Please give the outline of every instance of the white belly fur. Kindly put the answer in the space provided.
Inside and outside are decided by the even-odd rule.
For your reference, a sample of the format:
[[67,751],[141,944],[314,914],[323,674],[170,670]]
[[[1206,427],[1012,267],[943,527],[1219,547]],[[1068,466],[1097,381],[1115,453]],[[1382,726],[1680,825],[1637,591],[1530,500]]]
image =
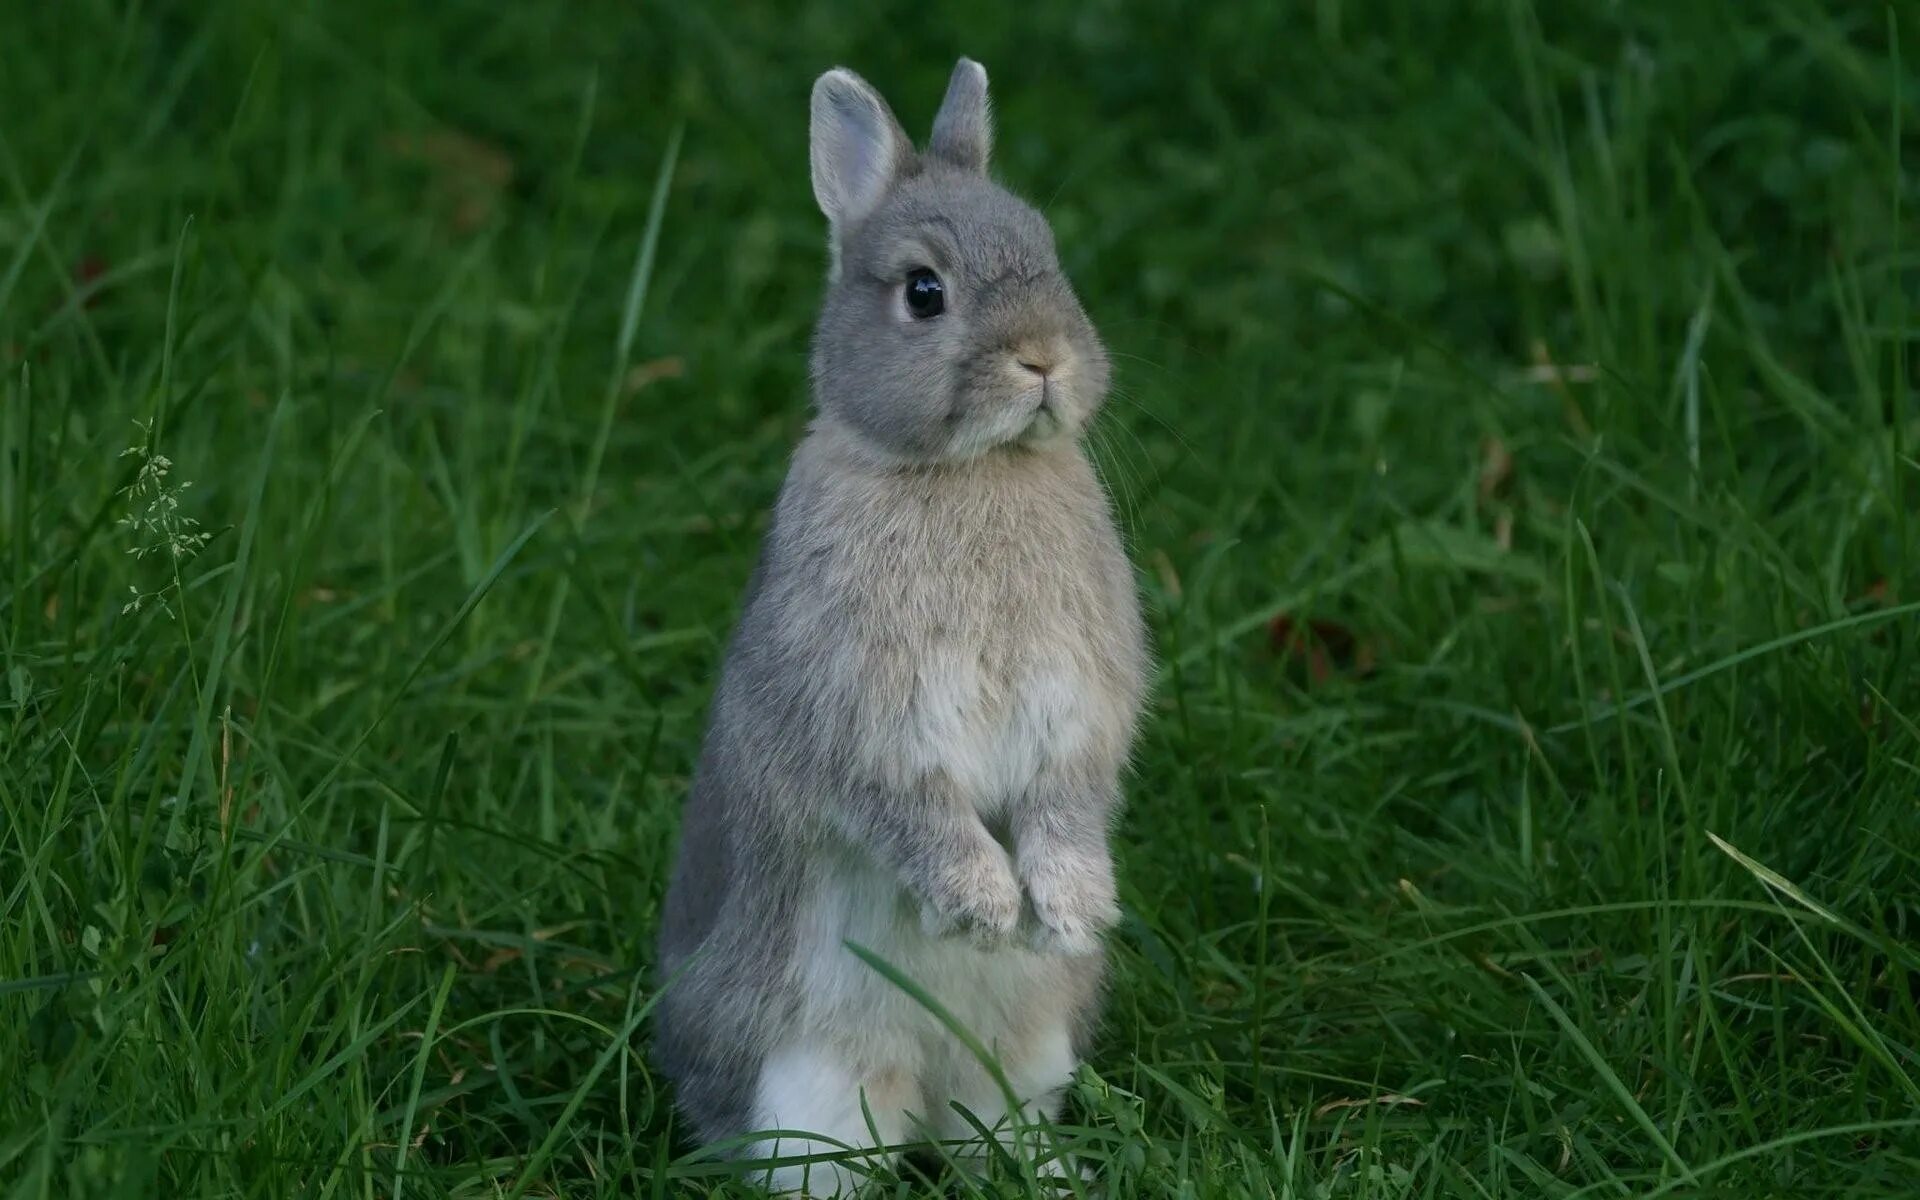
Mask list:
[[[923,1005],[846,948],[847,940],[864,946],[921,986],[995,1056],[1029,1124],[1041,1115],[1052,1119],[1076,1064],[1067,1025],[1056,1003],[1055,963],[1019,948],[980,950],[963,940],[927,936],[897,881],[877,867],[844,859],[822,864],[821,880],[799,915],[792,970],[802,998],[797,1028],[763,1063],[756,1089],[754,1125],[759,1129],[793,1131],[814,1136],[777,1136],[760,1143],[756,1158],[817,1155],[931,1138],[952,1145],[973,1141],[976,1128],[952,1108],[955,1101],[1005,1143],[1016,1128],[1006,1120],[1005,1094],[971,1052]],[[882,1150],[875,1157],[779,1167],[764,1179],[774,1193],[849,1197],[866,1171],[890,1155]]]
[[913,775],[942,771],[983,814],[996,814],[1028,791],[1048,760],[1070,757],[1082,749],[1090,733],[1083,679],[1070,657],[1062,656],[1034,664],[1008,689],[996,688],[981,670],[975,657],[959,650],[939,650],[927,656],[916,683],[911,711],[902,727],[889,728],[883,744],[869,745],[868,754],[877,760],[903,762]]
[[829,863],[798,922],[793,967],[802,997],[800,1036],[838,1043],[856,1062],[874,1069],[905,1068],[923,1075],[953,1047],[951,1035],[918,1001],[845,948],[848,940],[865,947],[924,989],[987,1047],[1013,1051],[1031,1035],[1033,1017],[1047,1008],[1046,989],[1056,967],[1048,959],[1013,946],[982,950],[962,937],[935,937],[924,932],[916,909],[897,880],[882,867],[847,857]]

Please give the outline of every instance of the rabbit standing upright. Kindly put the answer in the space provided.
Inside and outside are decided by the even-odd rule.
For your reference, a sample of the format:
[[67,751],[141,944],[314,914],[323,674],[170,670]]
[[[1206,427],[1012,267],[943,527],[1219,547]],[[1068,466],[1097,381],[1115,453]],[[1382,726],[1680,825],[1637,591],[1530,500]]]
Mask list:
[[[1109,385],[1108,358],[1060,268],[1045,219],[988,179],[990,128],[984,69],[960,60],[924,152],[917,153],[879,94],[852,72],[834,69],[817,80],[811,99],[811,183],[830,225],[831,270],[810,360],[817,417],[792,460],[715,696],[663,922],[657,1054],[699,1139],[712,1142],[762,1130],[790,1131],[749,1147],[755,1159],[978,1136],[955,1102],[1002,1136],[1011,1125],[1003,1089],[927,1010],[845,947],[861,943],[922,986],[996,1055],[1027,1117],[1055,1114],[1099,1005],[1103,934],[1118,918],[1108,837],[1144,685],[1147,658],[1133,577],[1103,490],[1078,442]],[[868,1156],[773,1167],[765,1179],[776,1192],[849,1193],[883,1150]]]

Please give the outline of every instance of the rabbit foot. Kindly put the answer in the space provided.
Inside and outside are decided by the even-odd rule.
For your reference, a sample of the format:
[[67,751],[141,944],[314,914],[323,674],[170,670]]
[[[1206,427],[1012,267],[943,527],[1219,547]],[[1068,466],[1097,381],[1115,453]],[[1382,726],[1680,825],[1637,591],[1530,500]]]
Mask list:
[[1118,922],[1119,913],[1110,863],[1087,855],[1052,853],[1023,860],[1021,872],[1034,919],[1027,932],[1029,944],[1036,952],[1074,957],[1090,956],[1099,952],[1103,933]]
[[1021,912],[1021,890],[1005,854],[997,852],[984,852],[955,861],[936,874],[921,904],[922,927],[930,936],[964,936],[985,947],[1005,943],[1016,932]]

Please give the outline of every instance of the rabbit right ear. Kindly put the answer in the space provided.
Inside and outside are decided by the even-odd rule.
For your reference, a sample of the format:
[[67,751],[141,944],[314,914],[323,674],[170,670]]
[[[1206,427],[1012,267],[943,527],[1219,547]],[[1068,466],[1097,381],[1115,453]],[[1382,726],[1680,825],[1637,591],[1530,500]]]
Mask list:
[[979,63],[964,57],[958,60],[945,97],[935,120],[928,148],[929,153],[965,170],[984,175],[990,153],[992,136],[986,71]]
[[838,67],[820,76],[812,90],[810,120],[810,158],[813,190],[820,207],[836,232],[861,220],[873,210],[894,180],[906,169],[912,158],[912,146],[884,100],[859,75]]

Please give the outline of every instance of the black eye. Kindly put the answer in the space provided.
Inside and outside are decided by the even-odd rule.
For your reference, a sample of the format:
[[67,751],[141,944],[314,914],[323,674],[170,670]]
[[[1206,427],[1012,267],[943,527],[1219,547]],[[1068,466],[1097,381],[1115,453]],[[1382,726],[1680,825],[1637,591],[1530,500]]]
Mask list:
[[944,287],[938,276],[931,269],[917,268],[908,273],[905,288],[905,300],[909,312],[915,319],[927,319],[941,314],[945,310]]

